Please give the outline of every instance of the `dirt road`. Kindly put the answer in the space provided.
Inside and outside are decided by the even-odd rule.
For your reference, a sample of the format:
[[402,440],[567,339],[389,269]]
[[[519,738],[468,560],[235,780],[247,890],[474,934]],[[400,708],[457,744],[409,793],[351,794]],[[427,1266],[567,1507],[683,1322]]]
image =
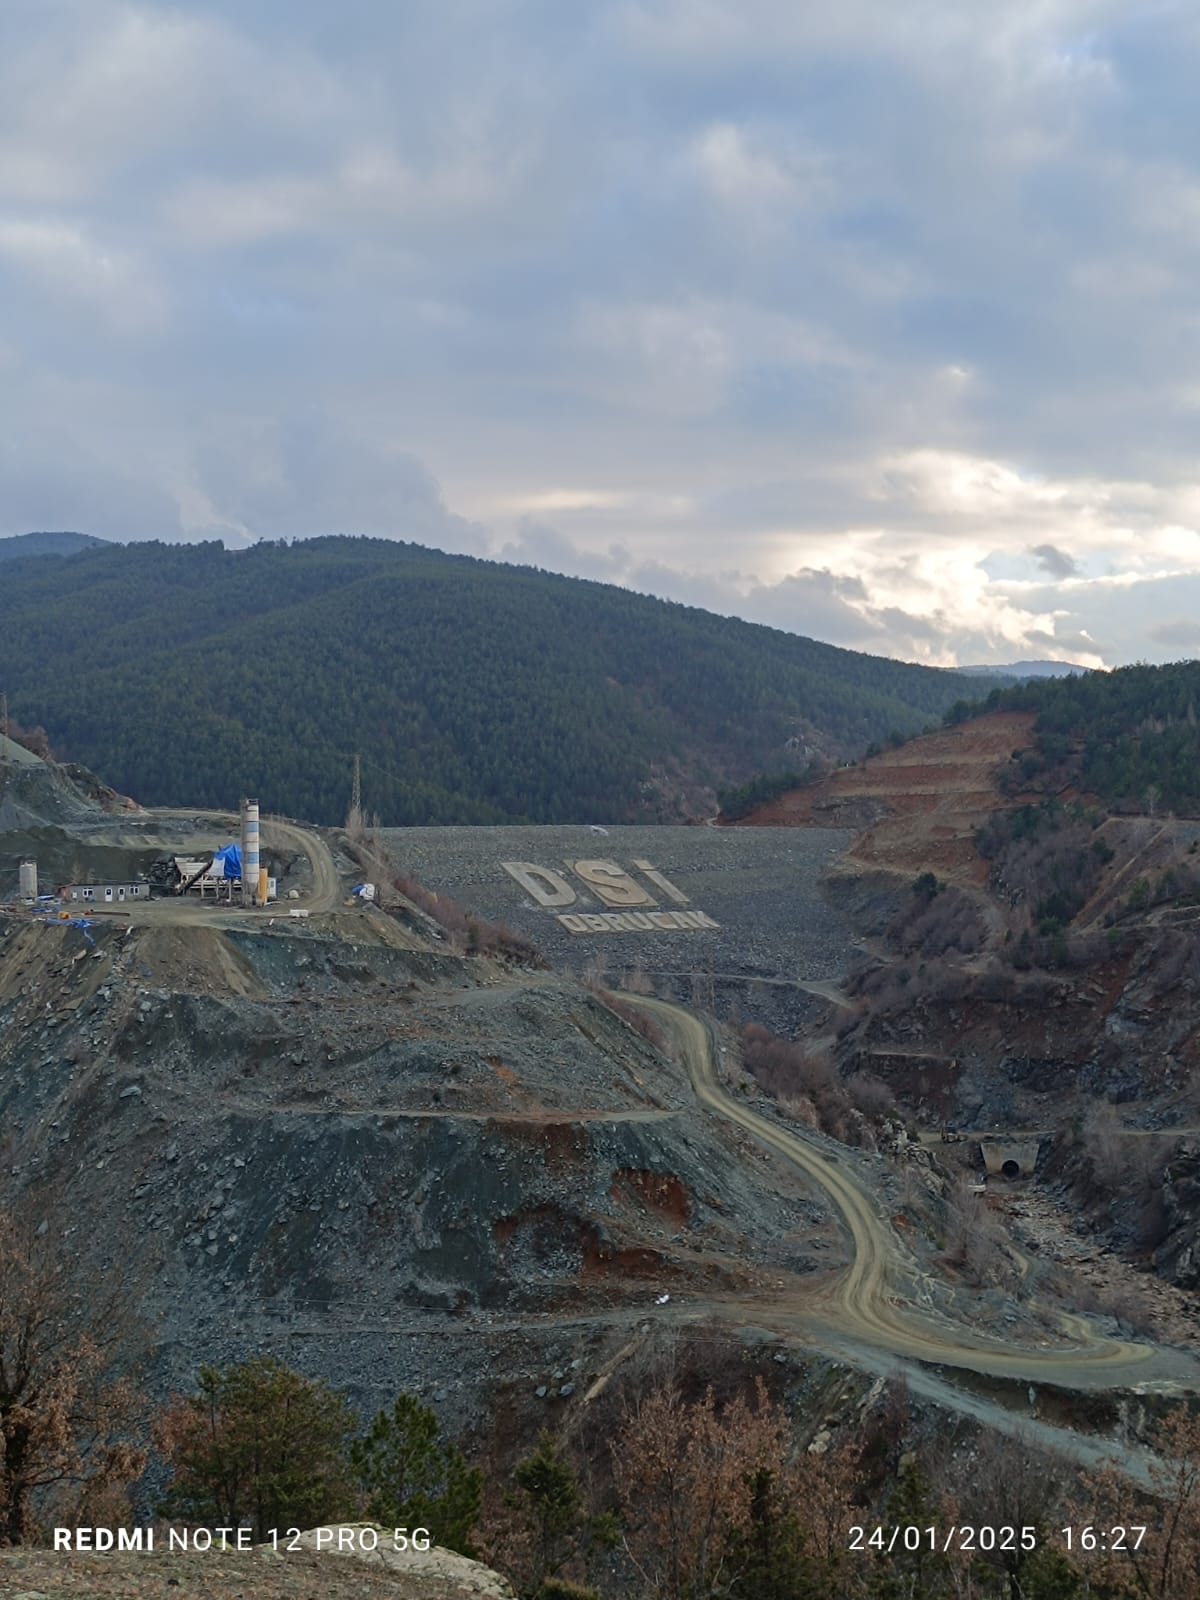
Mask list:
[[700,1020],[676,1005],[631,994],[623,998],[652,1014],[678,1042],[698,1100],[711,1111],[743,1129],[758,1142],[797,1166],[830,1197],[850,1237],[852,1263],[830,1285],[816,1292],[802,1314],[803,1321],[838,1352],[854,1341],[898,1356],[998,1376],[1075,1388],[1144,1387],[1163,1390],[1200,1389],[1200,1364],[1182,1351],[1098,1336],[1084,1317],[1060,1315],[1064,1341],[1054,1346],[1021,1346],[1011,1338],[993,1337],[932,1311],[919,1266],[848,1164],[823,1154],[815,1145],[739,1103],[719,1085],[709,1030]]
[[331,852],[325,842],[316,831],[275,819],[264,819],[260,825],[264,842],[269,845],[276,840],[284,839],[308,856],[311,868],[313,881],[311,889],[303,899],[303,904],[313,911],[327,911],[335,909],[344,897]]

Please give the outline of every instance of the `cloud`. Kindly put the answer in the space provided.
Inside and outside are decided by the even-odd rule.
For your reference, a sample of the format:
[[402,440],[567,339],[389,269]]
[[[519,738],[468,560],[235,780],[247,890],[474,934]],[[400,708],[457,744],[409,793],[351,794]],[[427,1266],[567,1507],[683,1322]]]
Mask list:
[[14,0],[0,14],[0,491],[28,524],[232,538],[360,530],[496,554],[620,582],[862,648],[943,663],[1052,654],[1116,662],[1180,647],[1200,568],[1200,487],[1195,476],[1194,267],[1200,240],[1200,31],[1181,7],[1130,9],[1111,0],[1025,0],[979,12],[942,0],[912,11],[876,0],[808,8],[777,0],[599,0],[596,5],[381,7],[373,0],[343,0],[335,26],[318,0]]
[[1194,618],[1177,618],[1155,625],[1150,631],[1151,637],[1159,643],[1170,646],[1191,647],[1200,647],[1200,622]]
[[173,161],[217,160],[253,129],[262,151],[272,153],[281,137],[292,147],[306,143],[313,129],[345,115],[348,93],[318,58],[294,44],[280,53],[198,4],[159,6],[127,0],[15,0],[0,23],[0,200],[38,205],[92,203],[99,192],[119,212],[136,203],[139,183],[158,189]]
[[34,445],[18,434],[0,443],[0,538],[49,527],[89,533],[117,541],[156,538],[169,540],[181,537],[179,510],[175,497],[135,474],[128,474],[91,455],[81,454],[75,441],[66,435]]
[[283,420],[238,427],[196,453],[192,483],[194,513],[201,520],[194,533],[225,531],[240,539],[318,536],[339,533],[401,539],[432,544],[461,553],[482,553],[486,547],[482,530],[447,511],[437,482],[422,462],[385,440],[371,441],[317,413],[297,413]]
[[1078,563],[1074,557],[1048,543],[1032,547],[1029,553],[1035,557],[1041,570],[1056,578],[1064,578],[1074,576],[1079,570]]
[[427,230],[440,224],[472,218],[501,224],[514,175],[511,162],[501,148],[460,153],[422,172],[385,147],[365,146],[348,151],[331,171],[311,173],[276,172],[249,179],[195,181],[168,198],[164,214],[175,232],[188,244],[217,249],[298,235],[324,235],[335,228],[371,233]]
[[22,276],[31,299],[41,299],[52,315],[65,305],[90,315],[111,329],[121,333],[142,335],[156,333],[168,316],[167,295],[156,274],[132,254],[105,246],[80,227],[57,221],[6,220],[0,216],[0,271],[5,265]]

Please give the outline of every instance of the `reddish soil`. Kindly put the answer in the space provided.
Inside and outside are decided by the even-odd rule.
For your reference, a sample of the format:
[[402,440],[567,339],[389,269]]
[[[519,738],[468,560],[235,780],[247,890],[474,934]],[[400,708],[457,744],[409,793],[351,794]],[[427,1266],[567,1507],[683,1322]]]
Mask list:
[[1000,794],[996,774],[1015,751],[1031,744],[1032,713],[996,712],[962,725],[928,734],[853,767],[841,769],[815,785],[794,790],[756,809],[734,826],[838,826],[864,829],[848,853],[854,864],[905,874],[934,869],[940,879],[977,887],[986,880],[987,865],[974,846],[974,831],[994,810],[1017,802]]
[[687,1189],[677,1176],[641,1170],[621,1169],[615,1174],[611,1192],[612,1198],[618,1201],[632,1194],[639,1201],[676,1229],[688,1224],[691,1211],[691,1201]]

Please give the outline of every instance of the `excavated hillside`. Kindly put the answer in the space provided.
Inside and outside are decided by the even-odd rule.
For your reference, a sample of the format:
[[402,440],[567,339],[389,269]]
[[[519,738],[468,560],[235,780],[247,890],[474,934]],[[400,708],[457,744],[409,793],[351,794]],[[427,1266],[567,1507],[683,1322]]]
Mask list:
[[227,1362],[260,1347],[287,1348],[303,1370],[326,1374],[375,1405],[402,1386],[454,1398],[467,1423],[484,1387],[502,1377],[567,1394],[580,1379],[576,1329],[643,1317],[660,1294],[744,1294],[838,1260],[835,1230],[799,1174],[754,1152],[697,1107],[684,1071],[585,988],[567,978],[454,954],[380,909],[341,909],[300,920],[263,916],[240,927],[154,921],[151,907],[142,926],[98,918],[87,930],[14,911],[0,917],[0,1117],[4,1198],[40,1208],[76,1258],[81,1275],[121,1273],[137,1284],[157,1341],[161,1382],[186,1382],[199,1361]]
[[974,844],[974,831],[999,807],[1014,803],[1001,793],[996,776],[1015,750],[1029,743],[1033,714],[1008,712],[989,715],[921,737],[852,766],[841,768],[817,783],[791,791],[753,810],[737,826],[849,827],[861,830],[845,856],[839,871],[868,870],[912,875],[936,860],[940,876],[965,884],[981,884],[987,869]]
[[[1107,1315],[1080,1318],[1070,1276],[1033,1273],[1027,1252],[1003,1246],[1003,1277],[969,1276],[946,1253],[947,1181],[895,1121],[880,1123],[888,1156],[846,1147],[761,1099],[740,1067],[735,1036],[662,999],[615,997],[541,964],[526,942],[483,923],[458,948],[435,919],[380,879],[381,898],[367,904],[348,893],[380,840],[358,842],[272,817],[263,821],[263,852],[279,857],[283,901],[262,910],[188,899],[102,907],[82,920],[39,906],[0,906],[0,1207],[13,1207],[76,1273],[84,1305],[93,1286],[122,1284],[133,1324],[120,1337],[148,1349],[151,1398],[194,1382],[197,1369],[267,1352],[340,1387],[367,1414],[405,1390],[425,1397],[449,1431],[506,1452],[544,1426],[605,1430],[658,1340],[694,1340],[701,1370],[720,1352],[743,1372],[762,1365],[802,1414],[841,1426],[846,1405],[874,1405],[898,1363],[933,1431],[955,1418],[1025,1432],[1085,1463],[1116,1447],[1138,1468],[1143,1412],[1124,1405],[1130,1387],[1157,1400],[1200,1385],[1189,1335],[1133,1339]],[[752,890],[768,866],[717,830],[694,830],[713,857],[699,876],[658,857],[720,912],[718,939],[743,928],[768,957],[781,948],[756,891],[743,915],[734,888],[744,870]],[[131,852],[171,838],[193,851],[219,842],[231,819],[206,814],[111,815],[95,800],[83,816],[54,824],[67,839]],[[788,861],[816,855],[767,839],[797,915],[817,915],[814,879]],[[535,862],[560,847],[557,836],[528,843]],[[812,997],[824,1008],[838,988],[826,975]],[[853,1026],[874,1024],[847,997]],[[818,940],[791,946],[802,965]]]
[[1047,1194],[1084,1216],[1090,1234],[1189,1289],[1200,1280],[1200,820],[1165,816],[1108,816],[1084,795],[1021,791],[1014,783],[1015,755],[1030,741],[1031,713],[996,712],[923,737],[759,808],[739,826],[858,826],[860,834],[826,874],[826,887],[856,923],[867,953],[842,994],[834,1055],[844,1069],[873,1071],[924,1126],[1031,1139]]

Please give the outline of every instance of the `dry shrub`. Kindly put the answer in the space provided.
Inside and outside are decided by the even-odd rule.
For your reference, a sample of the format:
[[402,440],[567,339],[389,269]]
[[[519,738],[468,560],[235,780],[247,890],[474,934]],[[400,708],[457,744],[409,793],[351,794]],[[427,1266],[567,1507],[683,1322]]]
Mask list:
[[815,1131],[821,1131],[821,1119],[816,1107],[811,1099],[804,1096],[787,1096],[779,1099],[779,1106],[790,1120]]
[[1012,968],[1001,963],[997,958],[991,957],[976,975],[973,990],[973,997],[984,1002],[1011,1004],[1017,1000],[1021,991],[1020,981]]
[[871,1017],[882,1018],[908,1011],[920,1003],[948,1003],[958,1001],[973,991],[976,976],[953,962],[940,957],[928,957],[914,965],[913,961],[864,963],[854,970],[847,986],[849,992],[864,999]]
[[654,986],[652,980],[640,965],[626,971],[620,985],[622,989],[630,993],[649,996],[654,994]]
[[966,1179],[960,1179],[948,1192],[945,1254],[950,1261],[960,1268],[967,1279],[978,1287],[989,1287],[1001,1284],[1011,1276],[1012,1266],[1007,1250],[1007,1235],[982,1194],[973,1192]]
[[798,1093],[805,1094],[817,1104],[818,1097],[841,1087],[826,1056],[810,1051],[802,1044],[779,1037],[763,1026],[751,1022],[742,1031],[743,1060],[746,1067],[763,1089],[776,1098]]
[[[757,1595],[751,1573],[770,1568],[777,1583],[786,1571],[788,1588],[770,1593],[848,1595],[857,1590],[852,1557],[847,1556],[848,1528],[860,1516],[856,1504],[861,1479],[857,1444],[795,1456],[786,1413],[770,1401],[762,1378],[721,1400],[710,1386],[691,1399],[674,1383],[647,1392],[626,1410],[612,1447],[614,1486],[621,1505],[625,1547],[643,1581],[639,1592],[656,1600],[694,1600],[698,1596]],[[773,1545],[775,1561],[764,1560]]]
[[1162,1332],[1154,1310],[1136,1288],[1128,1284],[1118,1285],[1107,1283],[1099,1284],[1078,1280],[1073,1292],[1073,1300],[1080,1310],[1113,1318],[1126,1333],[1138,1338],[1157,1339]]
[[678,1388],[660,1389],[640,1400],[627,1416],[613,1448],[614,1482],[622,1506],[627,1549],[651,1592],[670,1599],[717,1592],[728,1578],[729,1535],[750,1525],[752,1474],[761,1467],[781,1474],[786,1460],[787,1426],[782,1412],[772,1405],[759,1378],[753,1406],[740,1396],[719,1408],[711,1388],[698,1403],[687,1404]]
[[915,894],[909,904],[893,921],[888,930],[889,939],[902,952],[939,956],[951,951],[969,954],[979,950],[987,940],[987,925],[977,901],[956,887],[949,886],[932,895]]
[[10,715],[7,726],[7,736],[15,743],[46,761],[51,762],[55,760],[46,729],[39,724],[31,728],[24,727]]
[[594,978],[585,976],[583,980],[584,985],[605,1007],[623,1020],[657,1049],[665,1049],[667,1042],[665,1033],[656,1020],[633,1003],[627,1001],[606,988]]
[[1115,1465],[1085,1476],[1081,1504],[1071,1504],[1064,1521],[1080,1526],[1146,1528],[1146,1535],[1137,1541],[1131,1533],[1120,1550],[1098,1549],[1076,1556],[1087,1575],[1100,1581],[1094,1592],[1153,1597],[1157,1600],[1194,1600],[1200,1560],[1200,1418],[1183,1402],[1168,1414],[1155,1441],[1157,1460],[1150,1468],[1150,1493],[1123,1476]]
[[544,967],[545,962],[537,948],[528,939],[505,924],[492,923],[472,913],[452,897],[432,891],[412,878],[399,874],[392,878],[392,887],[436,922],[452,939],[457,949],[469,955],[485,955],[520,965]]
[[845,1079],[845,1090],[854,1105],[869,1121],[876,1122],[898,1115],[896,1098],[890,1087],[874,1074],[864,1071],[860,1071]]
[[872,1121],[894,1110],[890,1093],[879,1080],[861,1073],[843,1083],[824,1052],[811,1051],[802,1044],[781,1038],[759,1024],[748,1024],[742,1031],[743,1064],[760,1086],[801,1123],[848,1144],[873,1149],[876,1144]]

